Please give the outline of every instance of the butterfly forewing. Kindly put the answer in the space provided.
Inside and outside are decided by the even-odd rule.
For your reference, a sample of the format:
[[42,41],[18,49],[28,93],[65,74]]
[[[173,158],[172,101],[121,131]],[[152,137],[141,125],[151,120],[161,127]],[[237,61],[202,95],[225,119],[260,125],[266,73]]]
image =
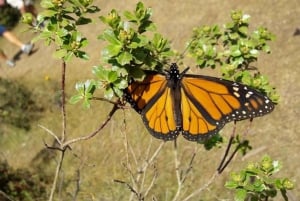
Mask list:
[[170,88],[167,87],[167,81],[166,76],[158,73],[154,74],[151,73],[141,82],[132,81],[124,92],[126,101],[130,103],[137,112],[141,113],[144,123],[151,134],[158,138],[165,140],[171,140],[176,138],[179,133],[177,129],[176,121],[175,121],[173,97],[170,93]]
[[[225,124],[227,122],[235,120],[241,120],[261,116],[272,111],[274,106],[272,102],[265,96],[255,90],[251,89],[244,85],[233,82],[212,77],[197,75],[193,75],[185,74],[181,80],[182,92],[182,108],[183,119],[187,119],[183,123],[183,136],[189,140],[198,140],[202,138],[207,137],[218,132]],[[199,112],[199,114],[195,116],[202,120],[203,129],[198,129],[198,133],[196,132],[194,127],[189,125],[197,127],[201,125],[200,120],[198,124],[192,122],[195,117],[187,115],[188,113],[193,114],[187,111],[197,111],[193,113]],[[187,99],[188,104],[183,104],[185,99]]]

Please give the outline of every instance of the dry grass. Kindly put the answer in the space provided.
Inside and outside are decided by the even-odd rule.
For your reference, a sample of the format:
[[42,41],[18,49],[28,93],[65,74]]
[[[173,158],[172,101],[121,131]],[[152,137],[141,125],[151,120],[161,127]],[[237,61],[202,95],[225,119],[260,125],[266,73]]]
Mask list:
[[[244,161],[239,157],[232,163],[224,174],[217,178],[213,185],[199,196],[204,200],[215,200],[231,198],[230,194],[222,189],[227,173],[232,170],[236,170],[247,162],[260,159],[262,155],[267,154],[283,163],[283,169],[279,175],[291,178],[296,182],[296,188],[292,192],[296,198],[300,198],[300,189],[298,185],[300,178],[300,158],[298,154],[300,150],[300,127],[298,121],[300,114],[299,50],[300,36],[293,36],[295,29],[299,27],[300,3],[296,0],[291,1],[287,0],[277,1],[270,0],[250,2],[246,1],[223,1],[219,0],[205,1],[188,0],[184,1],[174,0],[159,1],[149,0],[144,3],[152,7],[154,12],[154,20],[157,24],[158,30],[172,41],[173,47],[179,51],[183,50],[194,26],[206,24],[222,24],[229,20],[229,14],[232,9],[240,9],[251,15],[251,27],[265,26],[278,37],[272,44],[272,55],[262,55],[257,63],[263,73],[267,74],[272,84],[276,86],[282,98],[280,103],[272,114],[255,120],[251,128],[248,138],[256,152]],[[145,162],[146,152],[151,143],[150,153],[153,153],[161,141],[154,139],[145,129],[138,115],[131,110],[118,112],[104,130],[95,138],[72,146],[72,154],[67,154],[64,170],[65,177],[70,176],[74,177],[76,169],[81,169],[81,183],[80,200],[121,200],[128,199],[129,194],[126,187],[112,181],[116,179],[130,181],[128,173],[123,165],[130,161],[133,169]],[[41,41],[36,44],[38,51],[28,59],[25,55],[17,64],[17,68],[11,69],[0,66],[0,77],[16,80],[32,90],[38,100],[42,101],[47,108],[44,117],[36,124],[42,124],[59,135],[61,131],[60,111],[53,101],[60,77],[60,63],[51,57],[53,48],[45,47]],[[43,140],[51,144],[51,138],[40,127],[34,126],[28,134],[18,129],[1,137],[0,154],[15,167],[25,167],[30,166],[31,159],[44,147]],[[205,151],[201,145],[186,141],[180,136],[179,141],[179,156],[182,162],[181,167],[186,168],[193,152],[197,152],[192,172],[186,189],[192,189],[205,184],[214,172],[222,156],[223,150]],[[91,55],[91,60],[87,62],[75,60],[67,65],[67,88],[68,94],[72,95],[75,82],[91,77],[91,67],[99,62],[100,51],[103,44],[95,38],[104,30],[96,18],[94,25],[83,27],[83,31],[91,42],[86,51]],[[84,135],[95,129],[105,118],[112,106],[106,103],[96,102],[90,110],[86,111],[78,105],[68,105],[68,138]],[[155,194],[159,200],[169,200],[176,189],[174,166],[173,147],[172,142],[168,142],[163,148],[156,161],[156,166],[149,167],[149,180],[154,170],[158,170],[158,179],[150,194]],[[117,3],[113,1],[100,2],[98,6],[102,9],[100,14],[104,15],[114,8],[118,10],[132,10],[137,1],[121,1]],[[13,32],[25,41],[33,37],[32,33],[22,33],[25,26],[21,25]],[[10,56],[18,50],[1,38],[0,45]],[[133,150],[127,156],[126,147],[124,141],[126,135]],[[231,123],[223,131],[224,136],[231,134]],[[74,182],[68,186],[68,191],[72,193],[75,186]],[[187,58],[184,64],[194,66],[191,60]],[[238,129],[242,132],[244,124],[240,124]],[[205,70],[198,73],[216,73]],[[45,76],[49,76],[51,80],[45,80]],[[131,153],[135,153],[134,158]],[[52,169],[54,173],[54,163]]]

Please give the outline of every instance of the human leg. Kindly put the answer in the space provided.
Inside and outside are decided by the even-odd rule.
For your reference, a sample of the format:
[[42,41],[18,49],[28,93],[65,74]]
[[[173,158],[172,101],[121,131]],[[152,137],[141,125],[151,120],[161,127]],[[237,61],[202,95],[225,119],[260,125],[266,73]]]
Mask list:
[[23,44],[13,33],[7,30],[3,33],[3,38],[4,36],[7,40],[20,48],[22,48]]
[[2,49],[0,49],[0,59],[5,61],[8,66],[10,67],[14,67],[15,65],[15,63],[11,60],[8,59],[8,58]]
[[9,41],[20,48],[24,53],[29,54],[30,54],[33,48],[33,44],[25,44],[18,39],[13,33],[7,30],[2,34],[8,41]]

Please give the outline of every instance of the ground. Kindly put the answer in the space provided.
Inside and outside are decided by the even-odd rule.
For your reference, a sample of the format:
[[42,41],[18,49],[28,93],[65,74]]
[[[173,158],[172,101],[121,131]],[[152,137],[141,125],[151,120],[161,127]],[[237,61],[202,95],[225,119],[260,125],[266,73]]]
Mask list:
[[[158,31],[171,40],[173,48],[180,52],[184,49],[187,41],[191,35],[193,27],[200,25],[223,24],[229,20],[231,10],[238,9],[251,16],[250,26],[254,28],[264,26],[276,35],[276,40],[271,43],[272,54],[266,55],[261,55],[256,64],[264,74],[268,75],[270,81],[277,89],[281,97],[280,102],[270,115],[254,120],[250,133],[248,137],[253,147],[253,151],[245,158],[238,157],[226,172],[236,170],[239,165],[243,166],[248,161],[259,160],[264,154],[268,154],[273,158],[284,164],[279,176],[291,178],[297,185],[290,195],[293,200],[300,200],[300,189],[299,185],[300,175],[300,157],[298,153],[300,149],[300,125],[298,121],[300,114],[300,87],[299,74],[300,36],[294,36],[295,30],[300,27],[300,2],[296,0],[291,0],[236,1],[232,0],[228,1],[215,0],[207,1],[187,0],[159,1],[149,0],[144,2],[146,6],[153,7],[153,20],[157,25]],[[53,99],[56,95],[59,86],[60,72],[60,63],[52,57],[53,47],[47,47],[40,40],[35,44],[38,51],[30,57],[23,56],[15,68],[8,68],[1,62],[0,77],[14,80],[29,88],[43,104],[52,104],[45,112],[45,116],[33,125],[30,133],[25,134],[17,129],[15,133],[5,135],[1,141],[0,154],[14,167],[25,167],[29,165],[32,159],[44,146],[43,140],[51,143],[51,137],[37,125],[43,125],[60,135],[60,109]],[[69,157],[67,165],[76,164],[74,169],[79,168],[85,169],[82,179],[82,188],[85,193],[82,197],[92,195],[103,200],[111,200],[115,197],[106,192],[113,188],[119,188],[126,192],[126,188],[112,182],[116,177],[120,178],[120,172],[124,171],[120,161],[125,160],[125,156],[117,153],[116,149],[124,153],[123,134],[120,130],[124,129],[123,119],[125,114],[127,138],[132,134],[134,139],[131,143],[135,150],[143,150],[143,146],[148,146],[150,140],[157,147],[160,140],[153,139],[144,129],[141,121],[134,111],[126,110],[125,113],[119,112],[100,135],[93,139],[74,145],[72,153],[81,155],[77,157]],[[91,67],[98,64],[101,48],[104,44],[96,38],[104,29],[95,15],[95,24],[81,28],[82,32],[87,36],[90,45],[86,49],[92,59],[88,61],[80,61],[76,59],[67,65],[67,85],[68,95],[74,94],[74,84],[78,81],[92,77]],[[104,120],[111,106],[97,103],[88,112],[78,105],[74,106],[68,105],[69,118],[68,129],[69,138],[86,134],[95,129],[98,124]],[[201,177],[202,183],[206,183],[204,178],[209,178],[221,157],[223,151],[207,152],[180,137],[179,142],[182,158],[186,152],[192,153],[195,148],[198,152],[193,170],[203,171]],[[133,10],[137,1],[96,1],[101,10],[100,15],[106,15],[111,9],[122,10]],[[163,152],[158,159],[157,166],[173,165],[172,152],[172,144],[168,143],[164,148]],[[19,25],[13,32],[24,41],[28,41],[36,35],[32,33],[24,32],[26,25]],[[219,189],[221,185],[217,186],[205,192],[203,196],[210,200],[230,199],[230,194],[215,193],[209,197],[210,190]],[[8,55],[13,55],[18,50],[2,38],[0,44]],[[188,57],[185,61],[185,66],[192,66],[196,65]],[[193,71],[203,74],[212,74],[216,73],[206,70]],[[224,183],[225,176],[221,176],[216,183]],[[75,174],[65,170],[67,175]],[[225,131],[230,132],[230,128],[225,129]],[[168,200],[166,194],[163,200]],[[142,130],[137,133],[133,130]],[[107,187],[101,187],[104,183]],[[140,153],[135,154],[140,157]],[[106,193],[102,193],[104,188]],[[84,164],[81,168],[80,164]]]

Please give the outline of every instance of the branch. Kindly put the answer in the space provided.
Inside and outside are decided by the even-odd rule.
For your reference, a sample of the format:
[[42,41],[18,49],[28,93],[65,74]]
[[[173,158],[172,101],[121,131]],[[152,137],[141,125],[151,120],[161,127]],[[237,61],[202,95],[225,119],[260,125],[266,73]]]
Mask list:
[[144,200],[144,199],[141,194],[136,191],[131,185],[125,182],[120,180],[114,179],[114,182],[120,183],[126,185],[130,190],[133,194],[135,194],[139,201],[140,200]]
[[62,145],[63,147],[68,146],[79,141],[86,140],[87,140],[93,137],[99,133],[99,131],[101,131],[107,124],[111,119],[114,114],[120,107],[119,103],[115,103],[114,106],[108,115],[107,118],[97,129],[86,136],[81,137],[70,140],[66,142]]
[[197,195],[203,191],[204,190],[208,188],[208,186],[212,184],[212,183],[219,174],[218,171],[216,171],[209,180],[206,184],[197,190],[193,192],[188,196],[184,199],[181,201],[187,201],[191,199],[193,197]]
[[[54,137],[58,144],[61,145],[62,144],[60,140],[57,136],[56,134],[55,134],[50,130],[42,125],[38,125],[39,127],[43,129],[49,134],[53,137]],[[50,148],[47,146],[46,144],[47,148]]]
[[176,139],[175,138],[174,145],[174,152],[175,168],[177,180],[178,188],[177,186],[177,191],[173,199],[171,200],[175,201],[178,200],[180,194],[184,183],[185,182],[188,175],[192,169],[194,158],[195,160],[196,153],[197,151],[195,150],[190,160],[188,167],[184,172],[182,171],[180,171],[179,164],[180,166],[180,161],[178,159],[178,152]]
[[59,161],[57,165],[55,174],[54,179],[52,184],[51,193],[50,191],[49,201],[52,201],[54,196],[55,191],[58,179],[59,174],[63,163],[64,155],[66,150],[62,150],[61,152]]
[[62,131],[61,142],[63,143],[66,137],[66,112],[65,95],[65,80],[66,74],[65,76],[66,70],[66,64],[64,60],[62,63],[62,64],[61,87],[61,91],[62,89],[61,94],[62,92],[61,97],[61,102],[62,108],[61,106],[62,118]]
[[180,194],[182,188],[182,184],[180,171],[179,166],[180,163],[178,159],[177,141],[175,138],[174,143],[174,155],[175,165],[175,169],[177,181],[177,185],[178,185],[176,194],[175,195],[172,200],[175,201],[177,200]]

